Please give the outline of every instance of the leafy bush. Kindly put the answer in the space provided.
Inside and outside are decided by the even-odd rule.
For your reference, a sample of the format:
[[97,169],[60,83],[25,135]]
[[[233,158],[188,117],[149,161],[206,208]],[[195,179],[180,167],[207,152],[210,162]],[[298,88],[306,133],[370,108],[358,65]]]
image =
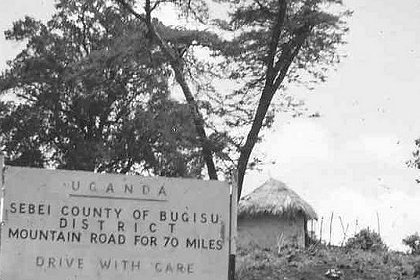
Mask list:
[[368,229],[363,229],[353,237],[349,238],[345,246],[350,249],[358,249],[376,251],[386,251],[387,247],[382,240],[379,234],[375,232]]
[[420,255],[420,237],[418,233],[416,232],[417,233],[408,236],[402,240],[402,243],[407,246],[411,249],[411,253],[415,255]]
[[333,246],[317,246],[314,250],[308,249],[302,249],[286,248],[279,253],[274,247],[273,250],[263,250],[259,248],[255,248],[242,252],[242,248],[238,247],[236,268],[237,274],[235,279],[242,280],[254,280],[259,279],[270,280],[279,279],[302,280],[327,280],[325,273],[329,270],[338,269],[345,275],[340,279],[353,280],[369,279],[380,280],[409,280],[420,279],[420,255],[412,255],[401,252],[391,251],[393,250],[382,251],[351,249]]

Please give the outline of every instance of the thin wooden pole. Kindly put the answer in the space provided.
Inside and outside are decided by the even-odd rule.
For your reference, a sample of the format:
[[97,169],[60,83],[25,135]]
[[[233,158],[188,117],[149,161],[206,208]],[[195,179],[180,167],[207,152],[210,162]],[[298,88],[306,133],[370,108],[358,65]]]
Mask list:
[[311,240],[315,239],[314,238],[314,220],[311,220]]
[[229,251],[228,280],[235,280],[236,256],[236,250],[237,228],[237,214],[238,194],[237,173],[235,170],[231,176],[231,183],[230,206],[230,215],[229,238]]
[[329,247],[331,244],[332,230],[332,224],[333,220],[334,212],[332,212],[330,221],[330,225],[329,238]]
[[4,171],[5,173],[5,162],[3,154],[0,153],[0,207],[1,211],[0,220],[1,224],[3,221],[3,200],[5,188],[4,186],[5,180]]
[[377,220],[378,233],[379,237],[381,235],[380,228],[380,220],[378,211],[376,212]]
[[348,227],[349,229],[349,224],[348,222],[346,227],[345,229],[343,221],[340,215],[339,218],[341,226],[343,233],[343,239],[341,243],[341,246],[343,246],[345,241],[346,241],[347,237]]
[[356,219],[355,224],[355,228],[354,235],[358,234],[357,233],[358,225],[358,219]]
[[[4,176],[5,168],[5,162],[3,154],[0,153],[0,241],[2,237],[1,236],[3,224],[4,206],[4,195],[5,189],[4,185],[5,181],[5,174]],[[1,248],[1,241],[0,243],[0,250]]]
[[320,244],[322,241],[322,237],[323,225],[323,221],[324,219],[325,218],[321,217],[320,232]]
[[0,181],[1,179],[0,184],[1,188],[3,188],[4,184],[4,174],[5,164],[4,155],[0,153],[0,170],[1,176]]

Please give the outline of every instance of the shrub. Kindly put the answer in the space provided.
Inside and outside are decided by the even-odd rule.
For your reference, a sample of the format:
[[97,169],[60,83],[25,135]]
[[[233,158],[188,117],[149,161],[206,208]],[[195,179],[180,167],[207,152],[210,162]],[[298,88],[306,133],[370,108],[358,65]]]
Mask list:
[[417,232],[414,234],[412,234],[408,236],[402,240],[402,243],[407,246],[411,249],[411,253],[415,255],[420,255],[420,237],[418,233]]
[[375,232],[368,229],[363,229],[353,237],[349,238],[345,246],[350,249],[358,249],[376,251],[382,251],[387,250],[387,247],[382,240],[379,234]]

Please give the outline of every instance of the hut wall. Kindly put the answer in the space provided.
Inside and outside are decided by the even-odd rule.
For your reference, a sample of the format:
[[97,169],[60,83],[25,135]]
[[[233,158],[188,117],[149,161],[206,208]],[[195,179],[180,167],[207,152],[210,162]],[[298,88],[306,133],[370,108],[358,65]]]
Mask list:
[[251,247],[256,245],[262,248],[277,248],[280,242],[282,247],[287,244],[293,244],[301,247],[305,247],[304,220],[304,216],[298,216],[293,218],[270,216],[258,216],[260,217],[248,218],[242,218],[238,219],[238,245],[244,247]]

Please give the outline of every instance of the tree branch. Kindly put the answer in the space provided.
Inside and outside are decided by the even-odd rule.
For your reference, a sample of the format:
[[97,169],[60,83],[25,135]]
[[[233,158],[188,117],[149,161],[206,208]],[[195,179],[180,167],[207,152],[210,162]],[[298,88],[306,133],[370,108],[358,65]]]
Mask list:
[[[211,148],[211,144],[206,134],[204,126],[204,119],[199,110],[199,108],[190,88],[189,87],[185,77],[184,70],[185,67],[184,62],[175,50],[164,40],[156,29],[151,21],[151,17],[145,17],[136,12],[132,7],[123,0],[114,0],[116,1],[136,17],[147,25],[149,33],[159,46],[167,57],[172,68],[175,74],[175,78],[182,89],[186,100],[189,106],[190,111],[202,148],[202,153],[208,169],[209,178],[213,180],[217,180],[217,173],[213,158],[213,153]],[[146,10],[146,15],[150,14],[151,10]],[[150,9],[150,0],[147,1]]]
[[[247,136],[246,142],[242,148],[238,163],[238,200],[242,191],[243,183],[245,174],[251,153],[258,139],[258,135],[262,127],[265,118],[273,97],[275,93],[283,81],[293,60],[297,55],[311,30],[310,27],[306,26],[307,28],[300,30],[297,36],[290,41],[289,44],[284,45],[284,49],[274,66],[275,55],[278,43],[273,42],[273,39],[280,35],[280,31],[274,31],[270,43],[269,55],[270,59],[267,69],[267,77],[255,115],[251,128]],[[286,11],[279,10],[279,14],[284,13]],[[279,26],[277,20],[275,26]]]
[[285,77],[290,66],[294,59],[298,54],[310,31],[308,31],[308,33],[299,37],[297,41],[297,43],[294,50],[289,56],[287,60],[284,64],[285,64],[280,70],[279,68],[279,73],[274,82],[273,87],[276,89],[278,89]]
[[151,12],[157,8],[160,3],[164,2],[166,1],[156,1],[152,7],[150,8],[150,12]]
[[146,23],[146,18],[140,14],[135,11],[130,5],[123,0],[115,0],[116,2],[122,6],[123,6],[123,8],[127,10],[132,14],[138,19]]
[[279,9],[277,15],[276,21],[273,27],[273,32],[269,45],[267,60],[268,65],[267,66],[266,76],[267,78],[265,82],[269,84],[273,82],[275,75],[273,68],[275,56],[277,52],[277,50],[278,44],[285,18],[286,14],[287,5],[286,0],[279,0]]

